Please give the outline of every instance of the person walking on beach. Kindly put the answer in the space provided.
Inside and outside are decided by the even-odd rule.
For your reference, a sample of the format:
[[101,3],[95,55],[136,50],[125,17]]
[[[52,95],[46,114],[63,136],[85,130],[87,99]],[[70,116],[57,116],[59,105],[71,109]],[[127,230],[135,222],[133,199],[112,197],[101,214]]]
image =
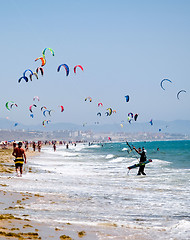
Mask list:
[[14,150],[16,146],[16,142],[13,142],[13,150]]
[[32,146],[33,147],[33,151],[35,151],[36,147],[36,144],[34,140]]
[[25,141],[25,151],[28,151],[28,141]]
[[12,154],[15,158],[14,163],[15,161],[15,166],[17,175],[18,177],[22,177],[22,173],[23,163],[27,164],[26,163],[26,156],[25,151],[22,147],[22,142],[19,142],[18,145],[18,147],[15,147]]
[[41,152],[41,141],[38,141],[38,146],[37,144],[38,150],[38,152]]
[[[146,157],[146,151],[143,146],[142,150],[141,152],[141,148],[138,148],[138,151],[134,146],[133,148],[140,156],[140,162],[138,163],[142,163],[145,162],[147,158]],[[142,175],[140,174],[145,175],[146,175],[144,171],[145,165],[141,165],[139,168],[137,175]]]
[[53,145],[54,153],[56,150],[56,145],[54,141]]

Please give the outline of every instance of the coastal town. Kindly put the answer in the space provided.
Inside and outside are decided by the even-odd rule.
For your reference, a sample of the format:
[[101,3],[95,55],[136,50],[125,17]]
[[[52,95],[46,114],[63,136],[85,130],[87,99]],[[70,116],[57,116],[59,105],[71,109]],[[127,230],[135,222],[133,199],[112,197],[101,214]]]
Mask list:
[[42,131],[36,131],[16,130],[0,130],[0,140],[1,144],[6,141],[8,142],[21,141],[58,141],[64,141],[69,142],[74,141],[91,142],[95,141],[96,142],[105,142],[112,141],[116,142],[129,141],[153,141],[176,140],[190,140],[190,135],[185,134],[167,133],[158,133],[140,132],[136,133],[116,132],[101,132],[97,133],[90,130],[88,131],[79,131],[66,130],[50,131],[46,132]]

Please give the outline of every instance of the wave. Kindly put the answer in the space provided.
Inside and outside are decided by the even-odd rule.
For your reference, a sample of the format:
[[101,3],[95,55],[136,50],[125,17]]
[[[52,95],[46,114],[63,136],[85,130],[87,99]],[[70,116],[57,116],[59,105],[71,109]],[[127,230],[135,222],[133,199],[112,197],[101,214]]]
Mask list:
[[179,236],[179,239],[189,239],[190,233],[190,221],[184,220],[180,220],[179,222],[171,227],[170,230],[173,236],[175,236],[176,240]]
[[98,145],[90,145],[92,146],[88,146],[88,148],[100,148],[102,146]]
[[114,158],[114,155],[112,154],[108,154],[108,156],[107,154],[105,158],[108,159]]
[[123,157],[118,157],[114,159],[109,161],[110,162],[115,163],[120,162],[122,162],[127,159]]
[[128,151],[128,148],[125,148],[125,147],[121,150],[124,151]]
[[170,165],[171,163],[171,162],[163,160],[157,159],[152,159],[152,163],[153,162],[160,165]]

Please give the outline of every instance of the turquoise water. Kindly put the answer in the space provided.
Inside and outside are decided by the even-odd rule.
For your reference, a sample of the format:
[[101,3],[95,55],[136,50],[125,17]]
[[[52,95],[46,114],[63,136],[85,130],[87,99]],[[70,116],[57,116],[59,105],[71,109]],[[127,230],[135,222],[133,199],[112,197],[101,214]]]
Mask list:
[[[58,223],[65,223],[69,221],[74,224],[80,222],[90,225],[96,225],[104,223],[112,223],[118,226],[114,231],[117,236],[122,232],[134,231],[133,233],[141,231],[143,239],[190,239],[190,206],[189,202],[190,190],[190,141],[159,141],[155,142],[137,142],[129,143],[137,147],[145,147],[148,158],[152,159],[152,163],[147,164],[145,168],[146,176],[137,176],[138,168],[133,169],[128,173],[127,167],[139,162],[138,161],[136,152],[127,153],[129,149],[125,142],[121,143],[113,143],[111,142],[103,144],[94,144],[90,146],[86,144],[69,145],[69,150],[64,145],[58,146],[55,153],[52,147],[43,147],[41,155],[34,158],[30,159],[28,165],[32,168],[32,172],[27,172],[27,167],[22,179],[18,178],[0,178],[0,183],[7,183],[9,191],[19,191],[36,193],[46,196],[39,202],[33,202],[25,206],[25,210],[20,210],[19,215],[25,214],[26,208],[28,214],[35,220]],[[115,239],[126,239],[122,238],[116,237]],[[55,201],[55,205],[50,203]],[[160,150],[157,151],[158,146]]]
[[[147,151],[147,157],[151,159],[155,159],[154,158],[169,162],[171,163],[170,167],[175,168],[179,168],[183,169],[186,168],[190,168],[190,141],[153,141],[151,142],[129,142],[130,146],[135,146],[136,148],[140,147],[144,147]],[[99,149],[99,153],[103,152],[109,154],[114,154],[116,158],[116,156],[126,156],[126,152],[122,152],[122,147],[125,147],[130,148],[125,144],[127,143],[108,143],[103,145],[105,146],[101,149]],[[138,154],[134,151],[127,156],[139,157],[138,156]],[[157,148],[159,148],[159,151],[157,151]]]

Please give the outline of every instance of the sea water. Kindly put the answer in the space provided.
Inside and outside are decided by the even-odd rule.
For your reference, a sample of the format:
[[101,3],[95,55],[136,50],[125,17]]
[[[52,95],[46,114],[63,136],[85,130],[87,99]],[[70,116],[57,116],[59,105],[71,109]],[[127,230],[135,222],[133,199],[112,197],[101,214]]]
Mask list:
[[[20,216],[27,210],[28,214],[33,217],[33,219],[47,222],[78,223],[82,223],[92,225],[103,223],[112,223],[118,226],[124,226],[135,229],[142,228],[144,232],[148,231],[150,236],[154,237],[155,231],[161,232],[156,239],[190,239],[190,141],[158,141],[156,142],[135,142],[130,144],[136,147],[144,147],[147,151],[147,158],[153,161],[145,166],[145,170],[146,176],[137,176],[138,167],[129,171],[128,166],[138,163],[139,157],[135,150],[131,151],[126,143],[114,143],[94,144],[90,145],[81,143],[76,145],[69,145],[69,150],[63,145],[57,145],[57,149],[54,153],[52,146],[43,147],[40,155],[28,160],[27,166],[23,178],[9,178],[8,191],[29,192],[45,196],[37,201],[27,205],[24,210],[20,209]],[[5,181],[4,177],[0,179],[1,182]],[[30,167],[32,171],[26,170]]]

